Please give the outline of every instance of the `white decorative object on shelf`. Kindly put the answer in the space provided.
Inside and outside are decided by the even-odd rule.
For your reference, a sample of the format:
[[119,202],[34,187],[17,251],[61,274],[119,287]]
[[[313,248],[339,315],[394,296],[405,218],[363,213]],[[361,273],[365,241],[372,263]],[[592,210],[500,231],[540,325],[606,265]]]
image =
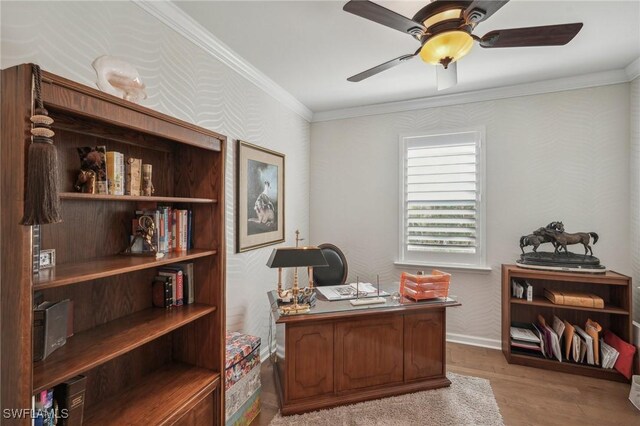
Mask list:
[[146,98],[145,86],[141,79],[137,70],[134,66],[123,60],[109,55],[105,55],[97,58],[93,61],[92,65],[96,72],[97,76],[97,86],[102,91],[127,100],[137,103]]

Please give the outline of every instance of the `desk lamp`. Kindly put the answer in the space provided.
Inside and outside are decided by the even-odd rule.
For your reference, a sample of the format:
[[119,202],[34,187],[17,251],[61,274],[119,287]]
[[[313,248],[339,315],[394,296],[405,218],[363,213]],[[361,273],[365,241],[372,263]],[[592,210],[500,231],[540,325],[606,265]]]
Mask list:
[[[309,308],[309,304],[298,304],[298,295],[300,291],[298,284],[298,276],[297,267],[302,267],[329,266],[321,249],[314,247],[296,247],[298,246],[274,249],[267,263],[268,268],[278,268],[278,283],[277,294],[278,298],[283,299],[288,297],[290,291],[293,299],[293,305],[279,307],[282,314],[292,314],[308,312]],[[289,267],[297,268],[294,271],[294,282],[291,290],[282,290],[282,268],[287,268]]]

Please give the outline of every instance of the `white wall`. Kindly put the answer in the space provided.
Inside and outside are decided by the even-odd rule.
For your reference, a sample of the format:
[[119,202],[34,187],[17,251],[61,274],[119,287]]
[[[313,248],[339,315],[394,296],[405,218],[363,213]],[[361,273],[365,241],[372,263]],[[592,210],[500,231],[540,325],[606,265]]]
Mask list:
[[350,278],[374,279],[378,273],[384,281],[398,281],[401,270],[392,264],[398,255],[398,134],[411,132],[486,126],[487,180],[487,262],[494,270],[490,273],[455,272],[450,293],[458,296],[463,306],[449,311],[448,333],[472,336],[480,343],[497,345],[500,334],[500,264],[514,262],[520,253],[518,242],[519,237],[554,220],[563,220],[569,231],[596,231],[601,237],[593,252],[610,268],[626,273],[632,272],[629,251],[629,84],[610,86],[412,111],[313,123],[311,127],[311,235],[313,243],[332,242],[343,249],[349,263]]
[[640,323],[640,78],[637,78],[630,83],[630,115],[631,119],[630,148],[630,165],[631,201],[630,205],[631,225],[630,233],[631,237],[630,243],[632,268],[634,284],[634,319]]
[[90,63],[98,56],[108,54],[122,57],[136,66],[147,86],[148,100],[141,102],[146,106],[226,135],[229,139],[226,169],[227,289],[227,325],[229,329],[238,330],[261,336],[265,347],[268,335],[269,311],[266,292],[276,286],[276,273],[264,266],[273,247],[261,249],[238,255],[234,254],[234,171],[235,139],[241,139],[284,153],[286,157],[286,245],[293,245],[293,232],[298,227],[304,235],[308,234],[309,218],[309,154],[310,146],[309,123],[231,70],[130,2],[51,2],[47,3],[1,2],[1,68],[27,62],[38,62],[44,69],[94,87],[95,75]]

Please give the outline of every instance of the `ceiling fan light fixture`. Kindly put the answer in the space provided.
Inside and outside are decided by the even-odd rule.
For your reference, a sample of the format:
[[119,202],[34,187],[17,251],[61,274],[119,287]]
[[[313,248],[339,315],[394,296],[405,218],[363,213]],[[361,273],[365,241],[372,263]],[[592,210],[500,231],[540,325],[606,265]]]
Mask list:
[[473,45],[473,39],[468,32],[457,30],[440,33],[430,38],[423,46],[420,52],[420,56],[423,61],[436,65],[442,62],[446,58],[450,58],[449,62],[455,62],[469,53]]
[[423,23],[424,27],[427,29],[436,24],[447,20],[460,19],[462,14],[462,9],[449,9],[431,16],[424,20]]

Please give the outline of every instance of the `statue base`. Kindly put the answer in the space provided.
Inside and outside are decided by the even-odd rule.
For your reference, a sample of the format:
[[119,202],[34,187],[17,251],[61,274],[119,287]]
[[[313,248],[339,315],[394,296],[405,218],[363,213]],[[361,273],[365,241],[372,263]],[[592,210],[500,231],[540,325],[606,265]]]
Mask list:
[[519,260],[515,261],[519,266],[525,268],[558,271],[587,273],[598,274],[602,274],[606,272],[606,267],[600,264],[600,260],[596,257],[588,255],[581,255],[570,252],[566,253],[537,252],[539,253],[530,252],[521,255]]

